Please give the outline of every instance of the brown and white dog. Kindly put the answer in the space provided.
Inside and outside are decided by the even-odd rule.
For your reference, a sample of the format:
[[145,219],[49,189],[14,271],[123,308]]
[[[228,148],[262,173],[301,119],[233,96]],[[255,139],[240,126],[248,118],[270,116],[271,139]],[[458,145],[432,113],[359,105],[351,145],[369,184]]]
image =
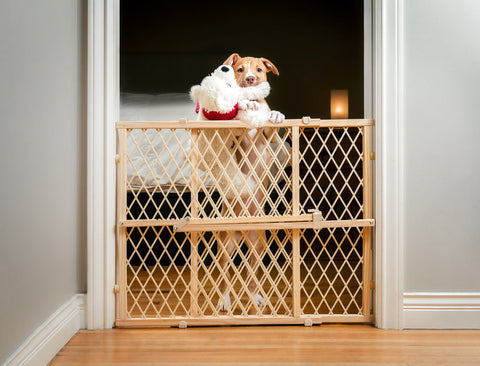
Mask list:
[[[265,149],[266,139],[257,134],[263,134],[268,138],[273,132],[269,127],[251,130],[248,135],[252,138],[244,137],[240,144],[242,150],[248,153],[247,158],[250,164],[242,163],[241,167],[242,173],[257,178],[257,188],[254,193],[256,201],[248,206],[248,215],[255,216],[263,214],[263,202],[265,202],[265,193],[263,188],[269,182],[259,180],[263,175],[261,170],[270,158]],[[228,57],[224,64],[233,67],[237,84],[241,87],[251,87],[267,81],[267,72],[280,75],[274,64],[266,58],[242,57],[235,53]],[[268,304],[261,294],[262,290],[257,287],[255,278],[259,265],[259,261],[266,245],[266,236],[264,231],[248,231],[246,241],[252,252],[249,254],[250,277],[248,287],[252,299],[260,308]],[[220,256],[220,264],[228,278],[227,263],[235,248],[233,241],[238,242],[241,238],[241,232],[234,232],[230,237],[226,232],[221,232],[220,240],[224,247]],[[226,283],[223,279],[220,284],[220,289],[223,297],[219,301],[219,309],[226,312],[231,305],[231,301]],[[278,111],[274,111],[270,110],[269,121],[276,123],[282,123],[286,117]],[[254,101],[267,104],[264,98]],[[255,166],[255,174],[248,170]],[[255,103],[250,106],[255,110]],[[239,214],[240,208],[235,212]],[[256,147],[252,150],[253,143]]]

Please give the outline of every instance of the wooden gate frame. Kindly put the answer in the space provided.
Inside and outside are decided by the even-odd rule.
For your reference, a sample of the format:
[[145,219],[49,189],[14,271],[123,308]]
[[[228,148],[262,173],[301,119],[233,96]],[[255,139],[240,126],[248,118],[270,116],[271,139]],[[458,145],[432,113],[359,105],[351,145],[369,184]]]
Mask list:
[[[303,324],[307,325],[331,322],[369,323],[373,321],[371,310],[371,301],[374,284],[372,280],[372,235],[371,230],[375,223],[372,214],[372,191],[371,162],[374,158],[374,154],[371,150],[371,128],[374,124],[373,119],[337,120],[322,120],[305,117],[301,119],[290,119],[279,125],[268,125],[273,128],[291,128],[292,136],[293,216],[277,218],[242,218],[198,219],[193,216],[185,220],[127,220],[125,212],[127,192],[126,180],[127,172],[127,131],[133,129],[183,129],[188,130],[230,128],[248,128],[242,121],[188,121],[184,120],[163,122],[117,122],[116,127],[118,134],[118,153],[116,157],[117,168],[117,226],[119,234],[118,238],[117,273],[118,282],[117,291],[117,314],[116,327],[147,327],[170,326],[203,325],[241,325],[264,324]],[[293,241],[292,245],[293,265],[293,316],[260,316],[216,316],[160,318],[126,318],[127,297],[126,292],[126,267],[121,264],[126,262],[126,230],[130,227],[173,225],[180,231],[192,232],[226,230],[291,230]],[[324,220],[319,217],[317,212],[306,214],[299,214],[299,128],[349,128],[351,127],[362,128],[363,166],[363,218],[356,220]],[[362,315],[334,315],[330,314],[314,315],[300,315],[300,229],[311,229],[339,228],[364,227],[363,246],[363,264]]]

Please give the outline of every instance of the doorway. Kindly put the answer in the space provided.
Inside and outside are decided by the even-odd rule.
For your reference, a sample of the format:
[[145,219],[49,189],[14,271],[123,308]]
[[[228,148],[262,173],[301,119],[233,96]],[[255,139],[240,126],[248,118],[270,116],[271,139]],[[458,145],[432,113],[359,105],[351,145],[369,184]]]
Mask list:
[[[330,119],[330,92],[337,89],[348,90],[349,118],[364,118],[364,95],[363,4],[355,1],[332,2],[332,4],[296,3],[294,7],[283,5],[271,7],[264,3],[254,10],[254,16],[262,20],[256,28],[231,27],[230,24],[243,24],[246,15],[228,3],[221,6],[191,10],[197,5],[187,2],[146,4],[141,2],[122,0],[120,4],[120,67],[121,119],[134,121],[167,120],[185,117],[192,121],[193,105],[188,96],[189,87],[197,83],[232,52],[237,52],[243,55],[263,56],[275,63],[280,72],[280,77],[271,77],[272,92],[268,104],[292,118],[309,115],[325,119]],[[330,249],[312,249],[315,240],[322,244],[336,236],[331,233],[324,238],[318,234],[308,233],[314,240],[303,246],[304,259],[317,256],[319,251],[332,262],[333,254],[337,253],[346,258],[342,249],[338,252],[340,239],[334,239]],[[370,312],[362,308],[362,293],[354,290],[353,303],[361,313],[369,316]],[[318,190],[326,192],[330,186],[332,197],[330,202],[335,202],[335,194],[340,192],[327,180],[326,186],[318,185]],[[369,279],[358,280],[361,275],[353,274],[358,288],[370,283]],[[349,193],[354,202],[364,201],[357,190]],[[135,257],[143,257],[133,242],[129,253],[135,252]],[[310,269],[309,274],[319,295],[321,290]],[[363,251],[355,249],[357,262],[364,260]],[[328,146],[318,160],[329,160]],[[360,265],[349,266],[351,272],[363,272]],[[314,132],[318,140],[326,140],[326,134]],[[201,24],[217,24],[216,28],[199,26],[199,18]],[[146,259],[140,259],[140,264],[149,268]],[[320,312],[333,311],[328,305]],[[142,206],[141,198],[135,198],[136,204]],[[311,300],[308,305],[318,312]],[[363,229],[356,234],[363,239]],[[352,253],[353,244],[345,252]],[[152,248],[146,250],[151,259]],[[146,274],[149,281],[156,276]],[[138,309],[138,297],[133,303]],[[318,197],[309,200],[323,200]]]

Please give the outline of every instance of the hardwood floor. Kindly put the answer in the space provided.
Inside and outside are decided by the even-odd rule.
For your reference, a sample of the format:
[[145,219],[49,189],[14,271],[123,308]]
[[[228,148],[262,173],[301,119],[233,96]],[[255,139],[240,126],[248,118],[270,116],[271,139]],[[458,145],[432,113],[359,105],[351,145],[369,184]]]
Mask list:
[[230,365],[335,365],[480,365],[480,330],[381,330],[365,325],[323,325],[311,327],[296,326],[258,327],[213,327],[178,329],[117,329],[102,331],[79,331],[50,364],[54,366],[71,365]]

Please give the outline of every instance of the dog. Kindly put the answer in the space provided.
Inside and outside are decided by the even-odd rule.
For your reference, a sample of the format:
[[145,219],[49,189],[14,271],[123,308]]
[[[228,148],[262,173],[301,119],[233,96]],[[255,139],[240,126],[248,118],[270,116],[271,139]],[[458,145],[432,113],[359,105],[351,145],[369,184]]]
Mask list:
[[[264,135],[271,142],[275,141],[271,138],[273,130],[269,128],[256,128],[249,131],[248,136],[243,137],[240,146],[248,162],[240,163],[241,171],[248,176],[253,176],[256,180],[254,196],[256,202],[248,204],[248,215],[256,216],[263,214],[263,204],[265,200],[265,194],[262,188],[268,186],[268,180],[263,177],[262,167],[268,166],[269,156],[265,149],[266,141],[260,134]],[[267,81],[267,73],[271,72],[275,75],[279,75],[278,70],[274,64],[266,58],[240,57],[238,53],[234,53],[225,60],[224,64],[233,68],[237,84],[243,89],[246,89],[260,85]],[[251,298],[256,305],[261,308],[268,304],[262,294],[262,289],[258,287],[255,280],[259,265],[261,256],[266,246],[266,236],[264,231],[247,231],[246,236],[246,243],[250,247],[249,264],[250,278],[248,285]],[[228,232],[220,232],[220,239],[222,250],[220,260],[220,265],[228,280],[229,275],[226,269],[228,261],[235,249],[235,242],[241,241],[241,232],[232,232],[229,236]],[[265,98],[258,98],[247,107],[251,109],[260,109],[268,111],[268,120],[274,123],[281,123],[286,119],[283,114],[268,107]],[[219,311],[227,311],[231,306],[231,301],[226,281],[222,280],[220,284],[220,289],[222,296],[219,300]],[[237,205],[236,214],[240,213],[240,205]],[[250,167],[255,167],[253,173]]]

